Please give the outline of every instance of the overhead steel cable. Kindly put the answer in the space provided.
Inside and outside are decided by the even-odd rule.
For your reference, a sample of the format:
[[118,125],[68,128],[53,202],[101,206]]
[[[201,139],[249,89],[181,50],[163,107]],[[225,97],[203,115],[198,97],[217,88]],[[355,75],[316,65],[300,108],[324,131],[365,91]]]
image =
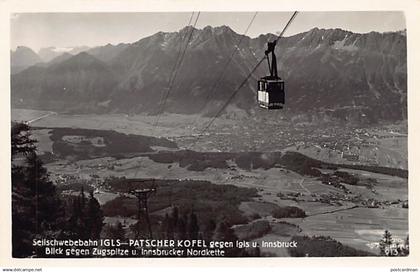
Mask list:
[[[179,60],[181,55],[182,49],[182,41],[184,41],[188,34],[188,31],[186,31],[183,37],[181,35],[178,49],[178,53],[173,66],[171,72],[168,82],[168,86],[170,86],[173,79],[174,73],[178,65]],[[190,26],[195,12],[192,12],[188,22],[187,27]],[[165,92],[163,90],[161,97],[159,101],[159,106],[161,105],[164,98],[164,96]],[[159,110],[158,113],[160,112]]]
[[282,38],[285,32],[289,26],[295,18],[297,16],[298,12],[299,11],[295,11],[284,28],[283,29],[282,31],[277,38],[276,41],[277,43],[280,39],[281,38]]
[[[181,38],[179,45],[179,48],[177,56],[172,69],[168,83],[168,90],[170,90],[171,86],[176,74],[177,69],[180,67],[180,62],[181,58],[180,57],[184,54],[180,53],[183,52],[182,47],[183,43],[182,43],[188,35],[189,32],[187,28],[184,35]],[[159,111],[153,126],[153,135],[159,120],[159,117],[161,113],[161,111]],[[196,12],[192,12],[187,25],[186,27],[190,26],[195,13]],[[163,91],[159,103],[159,105],[161,105],[164,98],[164,97],[168,98],[165,96]],[[194,24],[194,26],[190,32],[193,30],[197,22],[199,16],[199,12]],[[136,177],[140,169],[140,167],[139,167],[134,174],[134,178]],[[185,53],[186,48],[188,45],[191,35],[189,35],[189,38],[185,48],[184,53]]]
[[154,129],[156,129],[156,125],[157,126],[160,119],[160,117],[163,112],[166,105],[167,100],[172,89],[177,76],[178,72],[182,66],[183,61],[189,44],[193,35],[196,25],[200,16],[200,12],[198,12],[198,13],[193,26],[189,34],[189,36],[184,49],[181,55],[179,63],[175,70],[173,78],[173,80],[171,81],[165,96],[163,102],[161,109],[158,115],[154,124]]
[[242,87],[246,84],[248,80],[259,66],[263,61],[264,61],[265,57],[259,61],[247,76],[235,90],[228,99],[223,105],[222,107],[210,121],[202,130],[202,132],[198,135],[202,135],[212,124],[228,105]]
[[[239,91],[247,82],[252,75],[259,66],[266,59],[265,55],[254,67],[251,71],[241,83],[234,91],[220,109],[212,118],[207,124],[201,131],[198,135],[197,138],[191,145],[192,146],[196,143],[205,132],[214,122],[219,116],[226,108]],[[298,12],[296,11],[295,11],[275,41],[278,42],[292,22],[296,16]]]
[[225,72],[227,68],[230,64],[237,51],[239,50],[239,47],[248,32],[256,17],[258,13],[259,12],[255,12],[250,22],[246,28],[243,34],[240,38],[234,49],[232,51],[229,58],[226,62],[221,72],[215,81],[206,98],[206,102],[203,108],[205,108],[209,101],[208,101],[212,96],[213,95],[216,88],[220,83],[224,76]]
[[[191,38],[191,33],[193,32],[197,22],[199,16],[199,12],[195,21],[194,25],[190,31],[185,31],[185,34],[180,43],[178,55],[177,59],[175,63],[175,68],[172,75],[171,76],[168,87],[168,90],[170,90],[171,86],[173,83],[175,79],[178,69],[179,69],[182,62],[182,60]],[[186,42],[184,50],[182,50],[182,40],[183,42],[188,35],[189,37],[187,43]],[[191,24],[191,22],[194,15],[194,12],[193,12],[190,18],[188,25],[189,27]],[[187,34],[190,33],[190,35]]]
[[[168,82],[167,92],[163,91],[162,94],[161,98],[159,102],[159,108],[157,114],[157,116],[153,125],[153,132],[154,132],[158,123],[160,118],[160,114],[164,111],[164,105],[166,104],[167,94],[170,90],[172,88],[172,84],[175,78],[177,71],[180,66],[180,62],[183,50],[182,51],[183,42],[188,35],[189,32],[187,28],[185,32],[185,33],[181,38],[179,45],[179,50]],[[192,12],[188,22],[187,27],[190,26],[195,12]],[[186,46],[187,46],[189,42],[188,41]],[[163,103],[161,102],[166,101]]]

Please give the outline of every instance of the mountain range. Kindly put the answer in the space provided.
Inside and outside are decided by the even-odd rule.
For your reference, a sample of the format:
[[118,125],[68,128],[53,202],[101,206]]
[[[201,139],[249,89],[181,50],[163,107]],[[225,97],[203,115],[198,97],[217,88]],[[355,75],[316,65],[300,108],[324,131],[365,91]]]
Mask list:
[[[166,92],[170,91],[163,111],[189,114],[196,113],[210,115],[217,111],[263,56],[267,41],[275,39],[276,35],[266,34],[253,38],[238,34],[226,26],[194,29],[190,26],[175,32],[160,32],[130,44],[107,45],[88,49],[76,54],[66,53],[42,58],[29,48],[21,47],[11,54],[12,67],[28,67],[11,75],[12,107],[18,107],[81,113],[123,112],[157,114],[163,107],[161,102]],[[315,29],[280,39],[276,48],[280,76],[286,81],[286,112],[311,114],[321,113],[343,119],[376,121],[405,119],[407,107],[407,60],[405,31],[383,33],[373,32],[361,34],[339,29]],[[248,112],[258,112],[256,101],[256,80],[268,73],[267,63],[263,62],[253,74],[247,83],[238,93],[227,110],[238,109]],[[177,58],[186,46],[186,38],[191,32],[192,37],[186,49],[183,61],[177,70],[174,82],[169,84]],[[227,63],[233,53],[232,61]]]
[[24,70],[29,67],[41,62],[42,62],[40,56],[31,49],[27,47],[23,46],[18,46],[15,51],[11,51],[11,73],[13,74],[18,73]]

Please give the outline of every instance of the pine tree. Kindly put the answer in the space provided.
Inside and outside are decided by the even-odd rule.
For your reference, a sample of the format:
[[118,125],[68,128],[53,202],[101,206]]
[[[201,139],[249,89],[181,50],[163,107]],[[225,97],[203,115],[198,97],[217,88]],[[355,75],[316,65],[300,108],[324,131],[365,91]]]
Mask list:
[[118,222],[116,227],[116,231],[114,237],[114,239],[118,239],[123,240],[125,239],[125,231],[122,224],[120,223],[122,222]]
[[104,238],[118,240],[116,239],[124,240],[125,238],[125,231],[120,221],[115,225],[106,225],[106,227],[104,227]]
[[100,238],[100,234],[103,226],[103,219],[104,219],[102,211],[99,203],[93,194],[93,191],[91,191],[87,207],[86,217],[85,217],[88,235],[88,238],[93,239],[98,239]]
[[[234,246],[239,237],[236,236],[226,220],[222,220],[218,225],[213,236],[213,240],[218,241],[229,242],[233,242]],[[231,257],[237,257],[245,255],[245,251],[235,247],[232,248],[227,248],[226,251],[226,255],[224,256]]]
[[404,242],[404,246],[402,252],[404,256],[408,256],[409,254],[409,237],[408,234]]
[[393,241],[391,233],[387,230],[386,229],[382,238],[379,243],[380,255],[383,256],[387,256],[391,247],[391,246],[393,243]]
[[209,219],[205,225],[204,230],[204,235],[203,235],[205,240],[208,241],[212,240],[213,235],[216,228],[216,224],[214,220],[212,219]]
[[166,233],[167,239],[175,239],[175,234],[178,222],[178,206],[177,208],[176,206],[172,208],[172,211],[168,218],[168,220],[166,228]]
[[32,138],[31,137],[30,127],[27,124],[23,123],[12,123],[11,134],[12,159],[16,154],[21,154],[25,155],[34,152],[36,148],[35,146],[36,140]]
[[81,190],[79,196],[80,203],[81,209],[82,214],[85,208],[86,202],[86,197],[84,192],[84,188],[82,185]]
[[89,239],[89,234],[86,223],[85,216],[85,199],[83,187],[82,187],[80,192],[78,196],[72,198],[72,206],[71,215],[68,220],[67,228],[69,236],[68,238],[77,239]]
[[36,252],[32,246],[32,240],[35,238],[54,238],[60,235],[60,230],[64,215],[61,201],[55,191],[55,187],[49,180],[47,171],[44,167],[42,162],[36,154],[35,140],[32,139],[29,126],[25,124],[19,123],[12,126],[11,140],[12,152],[12,253],[14,257],[24,257],[32,255],[40,256],[41,252]]
[[177,233],[176,239],[183,240],[187,239],[187,219],[188,221],[186,214],[184,214],[180,219],[179,217],[177,225],[176,229],[176,233]]
[[188,229],[189,239],[195,240],[198,239],[199,227],[197,218],[196,214],[192,210],[189,217],[188,224]]
[[171,217],[173,226],[176,226],[178,223],[179,211],[177,206],[174,206],[172,210],[172,212]]
[[83,187],[82,187],[79,195],[73,198],[72,202],[71,215],[69,219],[68,218],[67,228],[66,228],[69,234],[68,238],[79,239],[99,239],[102,230],[104,217],[99,203],[91,191],[88,201],[86,198]]
[[174,231],[175,227],[174,224],[174,220],[169,215],[168,219],[165,232],[166,232],[166,235],[167,239],[174,239]]
[[170,219],[168,213],[165,213],[165,216],[160,225],[158,236],[161,239],[169,239],[169,228],[168,226],[170,222]]

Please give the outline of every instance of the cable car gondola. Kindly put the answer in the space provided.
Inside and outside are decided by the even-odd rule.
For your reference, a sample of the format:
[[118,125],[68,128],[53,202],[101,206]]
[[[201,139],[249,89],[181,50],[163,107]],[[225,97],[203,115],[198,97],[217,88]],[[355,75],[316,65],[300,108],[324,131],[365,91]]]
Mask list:
[[[269,76],[262,77],[258,82],[257,91],[258,89],[258,96],[257,96],[259,107],[267,109],[282,109],[285,102],[284,81],[278,76],[277,67],[276,57],[274,52],[276,44],[276,41],[272,42],[267,42],[267,49],[265,53],[268,63],[270,74]],[[271,52],[271,64],[269,55]]]

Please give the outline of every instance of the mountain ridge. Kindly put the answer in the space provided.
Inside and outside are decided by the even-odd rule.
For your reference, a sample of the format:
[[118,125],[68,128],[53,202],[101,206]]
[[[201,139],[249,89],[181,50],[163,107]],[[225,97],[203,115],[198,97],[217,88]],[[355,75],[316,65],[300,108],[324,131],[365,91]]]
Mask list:
[[[286,80],[287,108],[297,112],[332,112],[340,118],[348,118],[368,116],[370,121],[406,118],[407,69],[406,64],[406,36],[398,32],[381,33],[375,32],[361,34],[339,29],[314,29],[280,39],[276,52],[278,59],[280,76]],[[210,114],[216,110],[250,71],[257,61],[263,56],[267,40],[275,38],[274,34],[262,34],[255,38],[240,35],[228,27],[213,27],[207,26],[202,29],[195,29],[174,83],[164,111],[170,112]],[[156,114],[160,99],[168,89],[168,82],[180,48],[185,48],[185,39],[192,27],[186,27],[177,32],[159,32],[130,44],[110,45],[97,48],[97,52],[109,52],[105,61],[99,59],[100,53],[96,56],[89,55],[102,62],[107,74],[113,81],[107,93],[101,92],[102,96],[92,100],[87,111],[103,111]],[[256,71],[248,83],[232,102],[233,106],[246,111],[254,111],[257,107],[255,101],[255,85],[251,82],[266,74],[268,70],[264,63]],[[28,94],[22,90],[12,76],[12,102],[15,103]],[[235,49],[234,56],[224,75],[214,88],[215,82]],[[44,105],[40,104],[40,108],[54,109],[54,105]],[[106,109],[98,105],[104,101],[109,101]],[[239,39],[242,43],[237,46]],[[29,82],[24,86],[30,86]]]

